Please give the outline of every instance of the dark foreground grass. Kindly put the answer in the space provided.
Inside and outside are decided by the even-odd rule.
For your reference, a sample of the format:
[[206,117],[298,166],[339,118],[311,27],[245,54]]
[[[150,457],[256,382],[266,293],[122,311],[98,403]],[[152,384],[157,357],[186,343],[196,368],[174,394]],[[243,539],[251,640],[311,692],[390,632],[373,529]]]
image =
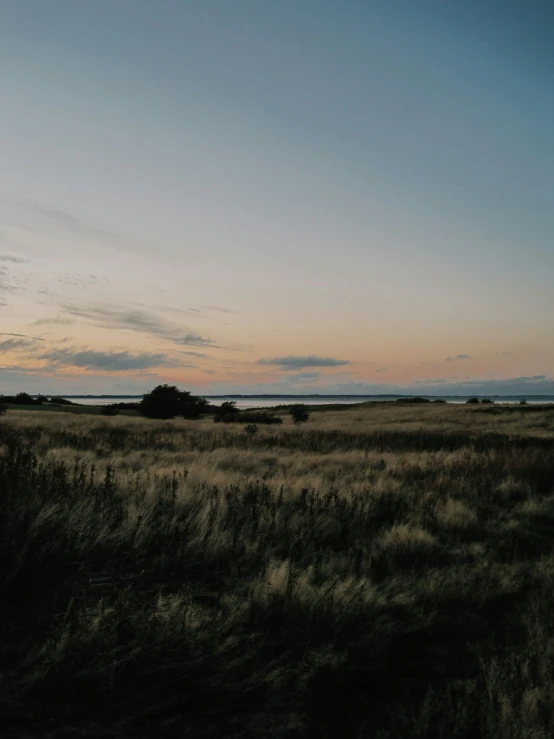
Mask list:
[[[209,479],[191,486],[185,469],[166,476],[145,469],[124,478],[110,463],[99,473],[78,455],[97,447],[100,433],[112,455],[156,443],[156,426],[113,425],[89,434],[84,417],[82,432],[12,424],[7,416],[0,424],[0,723],[2,737],[358,737],[492,737],[545,739],[554,735],[554,443],[548,435],[518,437],[451,431],[384,430],[370,434],[309,430],[274,431],[259,439],[205,430],[187,432],[194,449],[245,445],[249,454],[292,446],[322,455],[358,448],[438,452],[429,462],[404,464],[400,488],[385,485],[393,470],[377,469],[362,492],[343,489],[336,482],[323,491],[306,488],[294,498],[255,478],[241,485],[211,485]],[[57,460],[47,449],[61,444],[76,449],[72,464]],[[165,423],[162,439],[172,438]]]

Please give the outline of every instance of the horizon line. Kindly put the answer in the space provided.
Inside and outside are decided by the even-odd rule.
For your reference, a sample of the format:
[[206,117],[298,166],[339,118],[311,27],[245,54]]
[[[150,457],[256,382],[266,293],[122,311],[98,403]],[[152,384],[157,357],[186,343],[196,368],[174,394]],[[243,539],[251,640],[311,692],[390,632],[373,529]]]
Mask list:
[[[497,398],[554,398],[554,394],[527,394],[523,393],[511,394],[491,394],[473,393],[459,394],[455,393],[445,394],[415,394],[393,393],[365,394],[316,393],[306,394],[289,393],[273,394],[237,394],[205,395],[199,395],[198,397],[217,399],[224,398],[318,398],[382,398],[386,397],[403,398],[468,398],[472,397]],[[58,393],[54,394],[29,393],[29,397],[38,397],[42,394],[46,397],[79,398],[98,398],[102,399],[119,398],[141,398],[148,393],[134,394],[78,394],[66,395]]]

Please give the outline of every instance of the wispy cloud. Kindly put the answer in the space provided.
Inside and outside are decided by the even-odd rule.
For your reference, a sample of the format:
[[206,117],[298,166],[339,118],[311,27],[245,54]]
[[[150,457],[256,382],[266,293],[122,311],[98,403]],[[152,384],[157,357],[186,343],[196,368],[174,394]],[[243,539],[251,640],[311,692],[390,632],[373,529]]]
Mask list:
[[91,306],[84,308],[73,305],[61,305],[62,311],[72,316],[90,321],[96,326],[106,329],[113,329],[126,330],[146,334],[167,340],[177,345],[187,345],[191,346],[223,349],[213,339],[203,336],[164,319],[151,311],[117,307],[109,308],[102,306]]
[[175,366],[176,362],[163,354],[155,354],[144,352],[132,354],[126,351],[119,352],[103,351],[98,351],[87,349],[77,350],[69,349],[55,349],[45,352],[37,357],[37,359],[48,360],[54,363],[70,367],[78,367],[89,370],[97,370],[113,372],[148,369],[165,366]]
[[17,266],[24,263],[28,260],[6,254],[0,256],[0,305],[7,305],[7,295],[23,288],[28,281],[28,277],[24,275]]
[[83,287],[96,285],[99,281],[97,276],[91,274],[81,275],[83,274],[65,272],[57,277],[60,284],[73,286],[76,287]]
[[206,354],[193,351],[181,351],[180,354],[188,356],[193,356],[197,358],[201,358],[204,359],[208,357]]
[[256,364],[268,366],[276,366],[284,370],[296,370],[304,368],[317,367],[335,367],[350,364],[349,360],[344,360],[326,357],[321,357],[313,355],[307,356],[289,356],[269,358],[262,358],[257,360]]
[[0,266],[0,297],[3,293],[14,292],[17,288],[13,283],[12,278],[10,272],[7,267]]
[[495,353],[495,356],[513,356],[517,353],[510,351],[501,351]]
[[318,371],[312,371],[308,372],[300,372],[289,375],[287,375],[287,381],[299,381],[305,383],[310,383],[315,381],[325,376],[322,372]]
[[[32,376],[39,375],[42,370],[37,370],[36,366],[12,365],[7,366],[0,366],[0,373],[24,373]],[[18,388],[14,388],[14,390],[18,390]]]
[[210,311],[221,312],[229,314],[235,314],[236,312],[232,310],[223,307],[217,306],[205,306],[204,309]]
[[453,357],[448,357],[443,361],[447,362],[450,362],[462,360],[470,360],[471,356],[467,354],[459,354]]
[[5,336],[21,338],[30,339],[34,341],[43,341],[44,339],[40,337],[31,336],[24,334],[18,333],[14,333],[0,332],[0,336]]
[[34,326],[51,325],[67,325],[75,323],[75,319],[64,317],[57,317],[38,319],[30,324]]
[[47,233],[53,236],[65,235],[82,239],[90,239],[113,246],[125,244],[126,240],[121,234],[95,226],[83,219],[64,210],[8,193],[2,191],[0,198],[10,210],[10,219],[18,226],[29,232],[40,232]]
[[28,349],[32,348],[36,346],[36,339],[30,338],[11,338],[0,341],[0,353],[3,353],[15,350],[22,349]]
[[21,264],[30,262],[27,259],[7,254],[0,254],[0,262],[9,262],[17,264]]

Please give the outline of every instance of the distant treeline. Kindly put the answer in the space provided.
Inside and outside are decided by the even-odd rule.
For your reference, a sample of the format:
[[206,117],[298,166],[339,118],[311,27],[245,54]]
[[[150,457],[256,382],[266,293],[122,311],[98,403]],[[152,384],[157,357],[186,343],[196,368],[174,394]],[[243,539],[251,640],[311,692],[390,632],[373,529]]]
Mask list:
[[39,395],[34,397],[24,392],[22,392],[12,396],[0,395],[0,403],[20,405],[34,405],[38,406],[46,404],[65,405],[75,405],[72,401],[56,396],[51,396]]

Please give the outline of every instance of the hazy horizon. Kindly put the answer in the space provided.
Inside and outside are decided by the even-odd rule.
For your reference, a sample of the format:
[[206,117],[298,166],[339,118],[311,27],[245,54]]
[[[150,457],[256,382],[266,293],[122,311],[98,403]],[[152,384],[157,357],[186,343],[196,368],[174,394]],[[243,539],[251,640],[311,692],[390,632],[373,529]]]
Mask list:
[[1,13],[1,77],[6,101],[0,126],[0,393],[140,394],[166,382],[202,395],[286,394],[554,395],[554,143],[554,13],[548,3],[407,1],[372,3],[301,0],[276,4],[238,0],[159,0],[155,3],[5,0]]

